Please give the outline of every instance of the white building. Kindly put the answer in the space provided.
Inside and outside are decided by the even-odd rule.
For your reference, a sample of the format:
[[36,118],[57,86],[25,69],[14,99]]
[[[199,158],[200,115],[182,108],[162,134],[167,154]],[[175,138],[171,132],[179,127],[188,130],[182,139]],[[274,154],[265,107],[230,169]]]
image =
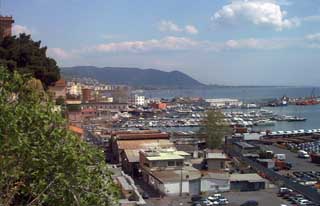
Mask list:
[[201,172],[193,167],[185,166],[185,160],[189,158],[190,154],[182,151],[170,150],[160,150],[155,151],[140,151],[140,166],[142,170],[142,174],[144,182],[148,184],[161,193],[167,195],[178,195],[183,193],[192,195],[200,193],[201,179]]
[[205,101],[210,104],[210,106],[222,108],[220,107],[238,107],[242,105],[243,104],[240,100],[236,99],[224,98],[221,98],[217,99],[206,99]]
[[230,191],[230,175],[227,173],[220,173],[208,172],[205,176],[204,174],[201,180],[201,192],[206,193],[210,193],[223,192]]
[[80,83],[72,82],[71,83],[71,84],[69,88],[68,89],[68,94],[75,96],[80,96],[82,93],[81,88],[82,90],[82,87]]
[[146,102],[145,96],[134,95],[133,99],[133,103],[134,105],[143,106],[147,103]]

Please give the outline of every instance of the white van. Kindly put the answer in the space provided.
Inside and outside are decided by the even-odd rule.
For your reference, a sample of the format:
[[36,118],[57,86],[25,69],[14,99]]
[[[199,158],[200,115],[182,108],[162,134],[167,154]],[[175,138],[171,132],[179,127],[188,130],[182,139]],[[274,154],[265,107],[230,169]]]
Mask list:
[[307,152],[303,150],[299,150],[298,153],[298,157],[301,158],[309,158],[310,157],[308,153]]

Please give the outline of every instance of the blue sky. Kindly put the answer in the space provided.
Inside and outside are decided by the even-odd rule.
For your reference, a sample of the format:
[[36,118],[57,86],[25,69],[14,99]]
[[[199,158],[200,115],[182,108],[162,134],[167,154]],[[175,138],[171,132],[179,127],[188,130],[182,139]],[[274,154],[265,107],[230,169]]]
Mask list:
[[3,0],[2,13],[14,16],[16,22],[14,28],[15,35],[22,32],[30,33],[34,40],[41,40],[43,44],[48,46],[48,55],[55,58],[60,66],[69,66],[82,65],[154,68],[166,71],[178,70],[184,72],[205,83],[217,84],[242,85],[320,85],[320,0],[172,0],[153,1],[149,0],[114,0],[15,0]]

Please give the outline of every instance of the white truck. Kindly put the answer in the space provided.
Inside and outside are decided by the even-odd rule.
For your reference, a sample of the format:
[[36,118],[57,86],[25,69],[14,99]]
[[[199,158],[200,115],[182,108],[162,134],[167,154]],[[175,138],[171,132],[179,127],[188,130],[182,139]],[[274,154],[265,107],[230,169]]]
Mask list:
[[307,152],[303,150],[299,150],[298,153],[298,157],[301,158],[309,158],[310,157],[308,153]]
[[286,155],[284,154],[275,154],[274,157],[279,160],[285,161],[286,159]]

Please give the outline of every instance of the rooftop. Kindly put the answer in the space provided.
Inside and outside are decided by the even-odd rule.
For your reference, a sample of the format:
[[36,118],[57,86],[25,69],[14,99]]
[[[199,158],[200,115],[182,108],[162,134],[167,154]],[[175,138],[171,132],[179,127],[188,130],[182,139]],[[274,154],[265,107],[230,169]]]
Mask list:
[[210,151],[206,153],[206,159],[228,159],[228,157],[225,153],[221,152],[210,152]]
[[69,128],[69,130],[77,134],[83,135],[84,134],[84,130],[82,128],[70,125]]
[[127,149],[129,150],[124,150],[124,152],[128,160],[128,162],[134,163],[132,162],[139,162],[139,150],[135,150]]
[[164,183],[165,182],[177,182],[181,180],[181,173],[182,175],[182,179],[185,180],[192,180],[199,179],[201,178],[201,174],[200,171],[192,167],[183,167],[183,169],[181,170],[170,170],[156,171],[152,172],[152,176]]
[[164,132],[160,132],[162,133],[134,133],[118,134],[116,135],[116,139],[121,140],[131,140],[148,139],[169,139],[169,134]]
[[230,178],[230,174],[226,172],[203,172],[202,175],[203,173],[203,178],[213,179],[220,180],[229,180]]
[[64,79],[60,79],[54,83],[54,87],[66,87],[66,85],[67,85],[65,80]]
[[255,173],[243,174],[239,174],[233,173],[235,174],[231,174],[230,179],[230,181],[242,181],[255,182],[259,182],[266,181],[266,180],[262,178],[262,177]]
[[257,147],[246,142],[236,142],[233,144],[235,144],[241,147],[242,148],[253,148]]
[[118,182],[121,186],[122,189],[126,191],[130,191],[134,189],[132,187],[125,178],[124,176],[119,176],[116,178]]
[[119,149],[123,149],[126,150],[131,149],[129,150],[145,149],[149,149],[166,148],[173,147],[173,143],[166,139],[147,139],[145,140],[133,140],[135,141],[129,140],[118,140],[117,143]]
[[185,156],[190,156],[190,154],[186,152],[182,151],[178,151],[171,149],[167,149],[169,150],[153,151],[143,151],[143,153],[147,159],[151,161],[160,160],[181,160],[185,159]]

